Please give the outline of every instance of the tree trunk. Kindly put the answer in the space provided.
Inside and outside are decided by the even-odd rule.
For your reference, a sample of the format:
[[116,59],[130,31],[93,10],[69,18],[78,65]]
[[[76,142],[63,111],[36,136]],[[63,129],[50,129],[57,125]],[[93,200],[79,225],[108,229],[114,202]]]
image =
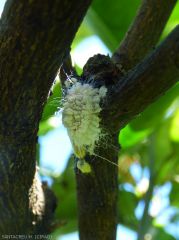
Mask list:
[[[44,104],[45,103],[49,92],[58,70],[64,58],[69,51],[71,43],[83,18],[90,3],[90,0],[86,1],[50,0],[39,1],[31,0],[23,0],[15,1],[7,0],[0,22],[0,97],[0,157],[0,177],[1,181],[0,190],[0,234],[17,234],[36,233],[42,230],[42,223],[44,233],[48,232],[50,228],[46,214],[54,211],[53,196],[51,204],[49,199],[43,199],[46,195],[47,191],[43,189],[37,178],[35,178],[36,147],[38,127]],[[51,206],[50,210],[46,212],[47,206]],[[48,224],[43,223],[45,218]]]

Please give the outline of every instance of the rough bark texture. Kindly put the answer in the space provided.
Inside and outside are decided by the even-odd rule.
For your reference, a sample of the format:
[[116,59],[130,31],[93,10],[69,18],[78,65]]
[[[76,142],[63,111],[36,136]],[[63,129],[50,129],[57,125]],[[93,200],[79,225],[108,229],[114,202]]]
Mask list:
[[[16,1],[8,0],[0,24],[0,110],[0,178],[1,182],[0,189],[0,234],[41,233],[46,233],[50,224],[45,218],[53,213],[55,201],[47,189],[42,187],[35,175],[35,152],[39,120],[49,91],[59,67],[69,52],[70,45],[81,21],[90,3],[90,0],[85,1],[81,0],[46,0],[42,1],[30,0],[22,0]],[[87,79],[93,77],[96,87],[104,84],[108,87],[109,93],[102,116],[102,124],[109,136],[106,148],[103,143],[96,153],[117,164],[117,153],[112,149],[118,145],[116,132],[133,117],[145,108],[155,99],[162,94],[177,81],[179,61],[179,51],[178,27],[169,38],[153,53],[126,75],[119,70],[118,65],[121,61],[115,60],[116,65],[107,57],[98,55],[89,61],[84,69],[83,77]],[[106,162],[102,158],[90,157],[86,160],[92,165],[92,173],[88,175],[81,174],[78,170],[76,174],[78,194],[80,239],[85,240],[114,240],[116,233],[116,218],[117,180],[117,167]],[[136,20],[117,54],[124,56],[124,68],[129,69],[139,62],[157,41],[172,9],[176,1],[160,1],[160,7],[157,11],[153,5],[156,1],[146,0],[139,16],[140,21]],[[140,35],[140,44],[135,45],[136,39]],[[148,12],[150,17],[154,16],[151,21],[147,20]],[[43,193],[47,198],[45,204]],[[38,205],[37,198],[42,204]],[[137,50],[141,49],[136,57]],[[125,52],[128,47],[130,51]],[[152,38],[153,34],[157,37]]]
[[[92,168],[92,172],[89,174],[84,174],[77,170],[76,171],[77,186],[78,196],[79,220],[80,239],[89,240],[101,240],[99,239],[108,240],[114,240],[116,237],[117,215],[117,203],[118,183],[117,179],[118,173],[118,167],[108,162],[101,158],[95,157],[87,157],[87,162],[88,160]],[[102,143],[100,144],[100,148],[97,152],[99,156],[106,158],[110,161],[117,164],[118,157],[117,156],[118,143],[117,136],[110,136],[111,138],[106,146]],[[114,144],[115,146],[115,151],[111,151],[112,148],[114,150]]]
[[[34,217],[31,215],[41,215],[45,214],[44,206],[38,206],[34,202],[38,189],[34,184],[33,180],[35,172],[36,141],[37,139],[38,126],[44,104],[56,74],[65,56],[69,51],[72,40],[90,3],[90,0],[86,1],[50,0],[39,1],[31,0],[23,0],[15,1],[7,0],[5,7],[0,23],[0,94],[0,107],[1,111],[0,116],[0,177],[1,181],[0,190],[0,234],[15,234],[36,233],[38,228],[38,220],[34,222]],[[29,210],[29,204],[37,206],[38,209],[33,209]],[[49,204],[52,212],[54,208],[53,204]],[[30,187],[31,202],[29,203],[29,191]],[[44,233],[49,231],[44,228]]]

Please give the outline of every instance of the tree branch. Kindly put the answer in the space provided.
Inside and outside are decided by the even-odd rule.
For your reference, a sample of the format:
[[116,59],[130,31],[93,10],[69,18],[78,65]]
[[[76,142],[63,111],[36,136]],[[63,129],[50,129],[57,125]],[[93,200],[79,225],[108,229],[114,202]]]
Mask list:
[[71,43],[91,1],[75,0],[71,1],[67,0],[46,0],[42,1],[28,0],[23,0],[15,1],[7,0],[0,22],[0,97],[1,95],[0,104],[0,175],[1,180],[0,191],[0,233],[5,234],[34,233],[34,228],[38,227],[33,225],[29,210],[29,190],[33,182],[35,171],[35,165],[36,137],[43,107],[57,72],[65,57],[69,51]]
[[[112,164],[114,162],[117,166],[118,158],[118,153],[117,149],[119,148],[118,141],[118,134],[114,135],[115,136],[110,136],[110,140],[107,141],[108,144],[105,145],[103,141],[99,144],[99,148],[97,152],[100,157],[92,156],[85,158],[90,164],[93,171],[89,174],[85,174],[81,173],[77,168],[76,170],[77,188],[78,200],[79,226],[80,240],[112,240],[116,239],[117,215],[117,205],[118,183],[117,177],[118,175],[118,167]],[[103,158],[108,159],[111,163],[107,162]],[[113,148],[113,147],[115,147],[115,152]]]
[[166,92],[173,85],[178,81],[179,77],[179,24],[161,45],[147,57],[131,71],[127,75],[120,79],[117,83],[113,85],[109,91],[109,97],[107,101],[106,108],[103,114],[105,117],[105,122],[109,124],[112,131],[118,131],[133,118],[138,114],[144,110],[147,106]]
[[143,0],[141,6],[135,19],[122,42],[119,47],[114,54],[112,59],[118,64],[120,64],[126,71],[132,68],[144,58],[146,54],[154,48],[158,41],[167,21],[177,1],[178,0],[171,0],[165,1],[161,0],[155,1],[157,0]]
[[[179,77],[179,25],[161,45],[132,70],[128,74],[123,76],[120,71],[108,56],[104,56],[99,54],[89,59],[83,69],[82,80],[87,81],[93,78],[93,86],[98,87],[105,85],[108,89],[108,94],[106,100],[103,104],[103,111],[101,115],[102,122],[101,123],[102,127],[110,137],[104,140],[99,144],[98,155],[108,159],[113,163],[117,163],[117,157],[118,153],[112,148],[118,146],[118,140],[117,136],[120,129],[156,99],[167,91],[172,85],[176,83]],[[114,211],[116,208],[116,199],[117,193],[114,186],[117,186],[117,168],[109,166],[102,158],[91,157],[86,159],[90,164],[92,168],[92,174],[86,175],[76,172],[77,182],[79,213],[79,217],[80,239],[115,239],[115,222],[107,227],[108,222],[116,218]],[[107,193],[112,191],[113,188],[114,194],[109,203],[109,197]],[[99,219],[94,211],[99,208],[98,214]],[[95,234],[90,230],[95,228]],[[109,235],[108,228],[113,234]],[[108,142],[104,147],[104,141]],[[99,207],[100,202],[104,203]],[[105,223],[101,220],[105,218]]]

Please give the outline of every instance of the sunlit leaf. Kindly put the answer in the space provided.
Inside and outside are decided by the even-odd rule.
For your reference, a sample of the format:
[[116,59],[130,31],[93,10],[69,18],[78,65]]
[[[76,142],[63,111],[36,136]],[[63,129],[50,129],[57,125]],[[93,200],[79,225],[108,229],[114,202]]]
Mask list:
[[136,131],[132,129],[130,124],[129,124],[124,128],[122,129],[119,135],[119,141],[123,149],[129,148],[130,147],[142,141],[150,132],[149,128],[142,131]]
[[61,103],[61,89],[59,81],[53,86],[53,87],[51,91],[51,93],[49,97],[47,102],[43,111],[41,122],[44,121],[48,120],[48,118],[52,117],[58,109],[59,107],[60,109]]
[[88,37],[95,34],[95,33],[91,27],[90,26],[90,25],[87,20],[87,17],[85,17],[84,20],[81,25],[77,33],[76,34],[75,38],[72,44],[72,49],[75,49],[76,45],[77,47],[78,45],[81,41],[87,37]]
[[172,141],[179,142],[179,110],[177,111],[176,112],[172,120],[170,131],[170,136]]
[[177,2],[173,12],[172,13],[168,22],[165,28],[163,33],[163,37],[170,33],[173,28],[178,24],[179,24],[179,2]]
[[54,128],[54,126],[50,124],[50,123],[47,119],[46,121],[42,121],[39,126],[39,128],[38,135],[41,136],[39,135],[44,135],[49,131],[53,130]]
[[161,97],[155,102],[151,105],[135,119],[130,123],[131,126],[133,130],[139,131],[150,128],[153,128],[157,126],[163,119],[168,109],[174,100],[178,97],[179,89],[179,84],[176,84],[176,85],[166,92],[166,94]]

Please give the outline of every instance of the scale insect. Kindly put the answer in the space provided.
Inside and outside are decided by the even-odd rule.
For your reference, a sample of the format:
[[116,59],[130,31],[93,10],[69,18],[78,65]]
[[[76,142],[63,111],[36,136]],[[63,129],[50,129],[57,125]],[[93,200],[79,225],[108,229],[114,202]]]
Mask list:
[[[91,167],[89,163],[85,161],[85,157],[87,154],[97,156],[94,151],[99,141],[104,135],[100,126],[101,119],[100,118],[101,107],[101,103],[105,98],[107,93],[107,89],[104,85],[99,88],[95,88],[91,83],[83,83],[79,82],[76,78],[71,78],[66,81],[66,94],[64,100],[63,108],[62,113],[62,121],[67,130],[70,139],[73,147],[74,153],[78,159],[77,168],[83,173],[91,173]],[[103,159],[107,161],[106,159],[102,158]]]

